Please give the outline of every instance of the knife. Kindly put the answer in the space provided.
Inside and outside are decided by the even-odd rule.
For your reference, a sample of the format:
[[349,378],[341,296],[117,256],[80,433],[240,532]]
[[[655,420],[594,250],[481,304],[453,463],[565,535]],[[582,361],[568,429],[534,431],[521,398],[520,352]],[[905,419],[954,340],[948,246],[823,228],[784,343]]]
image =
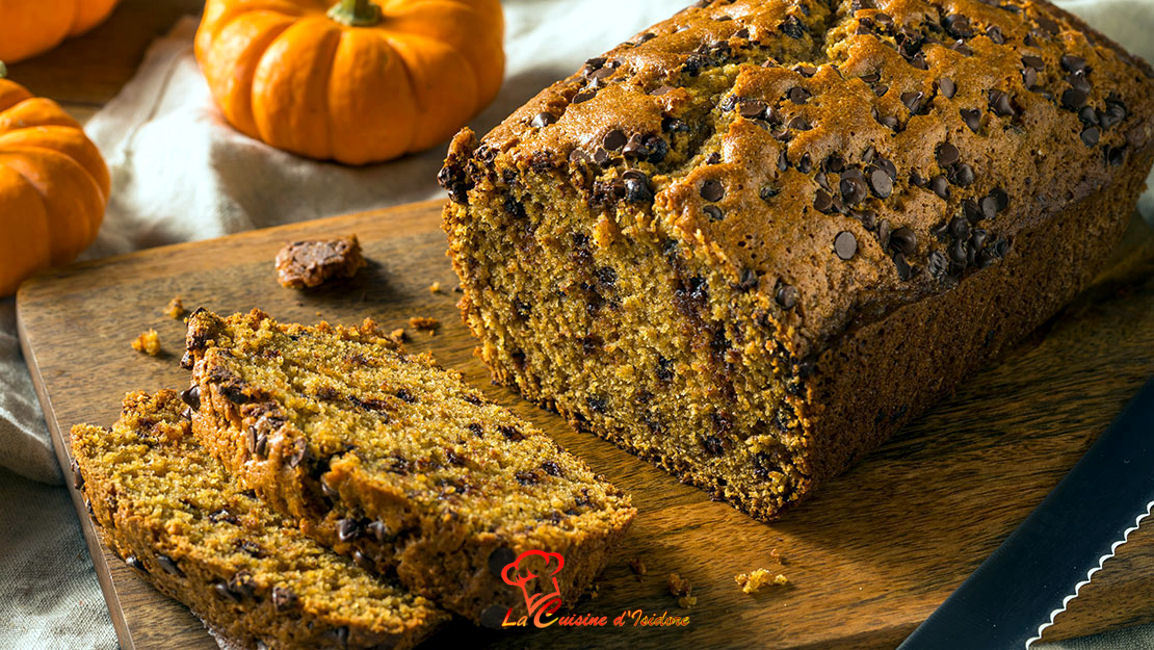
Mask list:
[[899,650],[1001,649],[1024,648],[1037,641],[1057,616],[1148,515],[1154,505],[1154,379],[1150,380],[1059,484],[987,560],[899,646]]

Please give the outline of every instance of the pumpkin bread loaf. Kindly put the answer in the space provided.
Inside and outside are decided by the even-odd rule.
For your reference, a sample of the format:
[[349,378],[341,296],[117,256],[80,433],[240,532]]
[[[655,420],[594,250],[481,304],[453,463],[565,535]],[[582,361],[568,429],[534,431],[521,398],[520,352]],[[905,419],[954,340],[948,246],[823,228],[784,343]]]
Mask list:
[[161,591],[187,605],[227,647],[412,647],[449,618],[427,601],[366,572],[346,558],[325,549],[269,511],[255,497],[236,486],[219,463],[194,442],[180,397],[172,390],[151,394],[140,392],[127,394],[121,419],[110,429],[80,424],[72,429],[75,480],[112,549]]
[[1154,87],[1151,68],[1053,4],[1034,0],[702,0],[605,54],[536,96],[481,140],[465,129],[453,141],[439,178],[451,197],[443,222],[464,294],[461,309],[496,380],[762,519],[772,517],[850,464],[1052,315],[1092,277],[1125,228],[1154,156]]
[[[279,324],[257,310],[224,318],[200,309],[188,320],[186,364],[192,364],[193,384],[184,396],[192,409],[194,433],[246,486],[254,489],[274,510],[299,519],[307,535],[377,571],[397,575],[404,586],[476,622],[498,624],[510,607],[523,607],[524,594],[501,579],[501,570],[527,550],[563,554],[564,570],[556,576],[564,602],[572,603],[605,565],[610,550],[623,535],[635,513],[627,497],[527,422],[487,400],[455,374],[436,368],[429,358],[404,355],[368,322],[360,328]],[[528,584],[529,591],[552,592],[548,573]]]

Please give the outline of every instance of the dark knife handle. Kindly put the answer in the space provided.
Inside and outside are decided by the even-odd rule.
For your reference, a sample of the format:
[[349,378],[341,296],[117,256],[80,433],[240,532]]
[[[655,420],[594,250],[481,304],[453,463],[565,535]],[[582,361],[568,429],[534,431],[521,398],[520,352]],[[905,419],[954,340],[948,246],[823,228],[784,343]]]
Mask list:
[[1057,612],[1065,609],[1065,604],[1138,525],[1154,503],[1154,380],[1150,380],[1042,503],[970,577],[898,647],[903,650],[928,650],[1025,648],[1037,640]]

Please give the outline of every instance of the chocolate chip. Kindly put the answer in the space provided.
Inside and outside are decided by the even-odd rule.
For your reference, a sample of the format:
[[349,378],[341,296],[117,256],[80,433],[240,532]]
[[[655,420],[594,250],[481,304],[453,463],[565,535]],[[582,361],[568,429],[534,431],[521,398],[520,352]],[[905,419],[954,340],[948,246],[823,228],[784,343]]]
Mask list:
[[360,536],[362,529],[358,520],[347,518],[338,521],[338,536],[340,541],[344,542],[348,542],[355,539]]
[[184,403],[188,405],[193,411],[198,411],[200,407],[200,393],[198,385],[193,385],[179,393],[180,397]]
[[1100,134],[1098,127],[1090,126],[1083,130],[1080,134],[1081,140],[1088,146],[1094,146],[1099,142]]
[[378,544],[384,544],[393,538],[386,524],[382,521],[377,520],[368,524],[367,531]]
[[969,260],[969,249],[965,241],[957,240],[949,246],[949,257],[951,261],[960,266],[965,266]]
[[1038,87],[1038,79],[1037,72],[1031,68],[1026,68],[1022,70],[1023,83],[1027,88],[1032,90]]
[[799,64],[793,68],[793,70],[803,76],[808,78],[813,76],[816,74],[817,68],[814,66],[806,64]]
[[902,227],[893,231],[889,241],[890,247],[899,252],[908,255],[912,255],[917,250],[917,240],[916,235],[913,230],[907,227]]
[[591,90],[583,90],[574,95],[571,101],[572,104],[578,104],[583,103],[591,99],[596,95],[595,91]]
[[131,568],[147,573],[149,572],[144,564],[140,559],[133,555],[129,555],[125,557],[125,564]]
[[535,128],[542,128],[556,122],[557,121],[557,117],[551,113],[543,111],[536,114],[530,121],[530,125]]
[[777,188],[769,185],[765,185],[759,189],[759,197],[764,201],[768,201],[779,194],[780,190]]
[[625,198],[626,201],[632,203],[652,203],[654,196],[648,182],[648,178],[639,172],[636,173],[641,175],[624,178]]
[[541,469],[547,474],[551,476],[557,477],[561,476],[562,472],[561,467],[554,461],[546,461],[541,465]]
[[988,97],[991,110],[997,115],[1004,117],[1012,117],[1016,115],[1016,111],[1009,95],[1001,90],[994,89],[989,91]]
[[964,217],[956,217],[950,221],[948,228],[950,234],[957,239],[967,239],[970,234],[970,223],[968,219]]
[[820,189],[816,191],[813,203],[814,208],[823,213],[828,214],[836,212],[832,198],[828,193]]
[[218,523],[223,521],[235,525],[238,523],[238,519],[227,510],[222,508],[209,514],[208,516],[208,520],[213,523]]
[[536,473],[532,471],[516,471],[514,476],[518,483],[524,486],[533,485],[539,482],[539,479]]
[[166,555],[157,553],[156,558],[157,564],[168,574],[180,577],[185,577],[184,573],[173,559]]
[[516,560],[516,555],[512,549],[505,547],[499,547],[491,552],[488,558],[487,565],[492,575],[496,576],[500,576],[504,568]]
[[1106,101],[1106,106],[1105,110],[1101,116],[1101,124],[1103,128],[1110,128],[1123,121],[1127,116],[1127,110],[1124,103],[1120,99],[1108,98]]
[[956,84],[949,78],[942,77],[938,82],[939,89],[944,97],[948,99],[953,98],[956,92]]
[[716,222],[724,219],[724,214],[721,209],[714,205],[707,205],[702,208],[704,213],[711,221]]
[[247,571],[242,570],[233,575],[228,582],[227,587],[229,591],[236,595],[241,599],[251,599],[254,595],[256,587],[251,574]]
[[960,114],[964,122],[971,131],[975,133],[979,132],[981,124],[981,112],[977,109],[961,109]]
[[1026,67],[1040,72],[1045,70],[1045,64],[1043,59],[1037,56],[1031,55],[1026,55],[1021,58],[1022,64]]
[[949,179],[952,183],[961,187],[968,187],[975,181],[975,175],[971,166],[965,163],[960,163],[953,168],[950,173]]
[[217,582],[213,585],[213,589],[217,596],[223,600],[238,604],[241,602],[241,598],[239,594],[233,592],[225,582]]
[[947,15],[944,21],[944,26],[947,32],[952,36],[960,39],[965,38],[969,38],[974,34],[968,17],[958,14]]
[[900,280],[905,281],[909,280],[912,275],[912,269],[905,258],[904,254],[898,253],[893,256],[894,264]]
[[1120,166],[1123,164],[1125,157],[1125,147],[1123,146],[1109,148],[1106,153],[1106,159],[1109,164],[1113,166]]
[[628,139],[623,131],[619,129],[614,129],[605,134],[602,141],[603,148],[609,151],[617,151],[623,148]]
[[1098,112],[1092,106],[1085,106],[1079,110],[1078,115],[1079,119],[1085,124],[1090,125],[1099,125],[1100,121]]
[[1061,103],[1062,107],[1068,110],[1076,110],[1080,108],[1085,104],[1087,97],[1086,93],[1077,89],[1072,88],[1064,91],[1061,96]]
[[792,15],[787,17],[779,27],[780,31],[790,38],[797,39],[803,38],[806,32],[805,27],[797,17]]
[[787,92],[787,96],[790,101],[796,104],[804,104],[813,95],[807,90],[799,86],[791,87]]
[[1071,85],[1073,89],[1080,91],[1088,95],[1092,89],[1091,85],[1083,72],[1077,72],[1066,77],[1066,81]]
[[700,196],[707,201],[716,202],[721,200],[725,194],[725,190],[724,186],[719,180],[713,179],[707,179],[702,185],[700,189]]
[[959,160],[960,155],[958,149],[950,143],[946,142],[939,145],[936,151],[936,158],[939,165],[943,168],[948,168]]
[[946,275],[949,267],[949,263],[946,257],[942,252],[935,250],[928,254],[926,271],[935,279],[940,279]]
[[525,439],[524,435],[518,427],[511,425],[500,425],[497,430],[508,440],[512,442],[517,442]]
[[1001,45],[1005,43],[1005,39],[1000,29],[996,26],[990,25],[986,31],[986,35],[995,43]]
[[237,405],[242,405],[249,402],[249,396],[243,392],[245,391],[241,386],[229,384],[221,387],[221,391],[228,400]]
[[1062,56],[1059,61],[1061,66],[1064,71],[1072,73],[1086,71],[1087,68],[1085,58],[1067,54]]
[[787,310],[791,309],[797,304],[799,297],[798,291],[795,287],[785,284],[781,284],[777,289],[775,293],[775,300],[780,306]]
[[868,181],[873,192],[876,196],[883,199],[889,197],[892,193],[893,187],[893,183],[890,175],[880,168],[874,168],[869,173],[867,177]]
[[793,130],[806,131],[812,129],[812,126],[804,116],[798,115],[791,119],[787,125],[788,128]]
[[812,169],[812,161],[809,153],[805,153],[799,160],[797,166],[798,171],[804,174],[808,174]]
[[930,181],[930,189],[941,198],[948,200],[950,197],[950,193],[948,185],[948,181],[944,175],[936,175]]
[[853,258],[857,251],[857,241],[855,236],[849,231],[842,231],[835,237],[834,244],[834,250],[838,257],[843,260],[849,260]]
[[287,463],[290,468],[298,468],[303,462],[312,458],[307,442],[304,438],[296,440],[293,444],[292,452],[287,459]]
[[274,607],[278,611],[285,611],[295,609],[300,601],[294,591],[290,587],[276,586],[272,588],[271,597]]
[[839,183],[839,188],[843,202],[850,204],[858,203],[868,195],[869,190],[864,180],[859,177],[843,175]]
[[900,96],[900,100],[907,108],[911,114],[916,114],[921,111],[925,97],[925,94],[919,91],[904,92]]
[[742,100],[738,106],[738,111],[741,116],[750,119],[756,119],[764,116],[767,106],[764,101],[756,100]]
[[84,479],[78,461],[73,459],[70,464],[73,480],[73,487],[79,491],[84,486]]
[[673,379],[674,375],[674,361],[658,354],[656,369],[656,376],[660,381],[667,382]]

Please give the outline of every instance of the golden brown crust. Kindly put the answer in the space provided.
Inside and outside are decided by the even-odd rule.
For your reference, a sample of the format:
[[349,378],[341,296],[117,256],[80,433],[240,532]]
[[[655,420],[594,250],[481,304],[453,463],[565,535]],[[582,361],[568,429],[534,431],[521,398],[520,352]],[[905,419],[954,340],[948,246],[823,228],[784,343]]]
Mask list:
[[449,618],[427,601],[372,576],[344,558],[319,546],[272,514],[251,495],[242,492],[220,465],[193,442],[183,403],[174,391],[131,393],[125,398],[123,415],[111,430],[81,424],[72,429],[75,478],[107,543],[130,565],[166,594],[186,604],[215,633],[235,647],[412,647]]
[[[1150,67],[1048,2],[984,3],[978,0],[861,2],[735,0],[697,4],[594,60],[581,71],[541,92],[469,150],[466,138],[455,141],[449,161],[474,159],[474,170],[528,164],[570,167],[596,184],[620,180],[626,168],[648,175],[653,207],[624,200],[608,207],[658,220],[674,236],[699,248],[736,283],[755,271],[758,295],[793,341],[793,354],[804,358],[851,325],[878,319],[896,307],[949,289],[983,265],[1000,259],[1020,230],[1111,183],[1119,164],[1131,164],[1154,144],[1154,92]],[[586,163],[616,130],[625,136],[660,137],[669,151],[660,161],[609,149],[606,169]],[[950,220],[969,215],[966,231],[985,230],[985,242],[962,238],[966,248],[951,259]],[[857,249],[849,261],[839,258],[834,241],[841,232],[851,232]],[[775,299],[782,285],[796,288],[796,306],[785,310]],[[881,199],[868,178],[879,169],[891,175]],[[891,233],[907,227],[915,237],[898,243],[879,229],[883,220]],[[720,183],[721,197],[711,202],[702,194],[710,182]],[[849,170],[861,171],[864,184],[841,185]],[[981,126],[973,131],[961,111],[977,110]],[[536,127],[533,118],[544,111],[556,122]],[[468,182],[464,169],[442,176]],[[934,192],[941,175],[947,199]],[[957,150],[940,157],[943,144]],[[999,114],[1007,100],[1013,113]]]
[[188,347],[193,360],[194,432],[203,444],[274,509],[299,520],[306,534],[380,572],[395,572],[405,586],[476,622],[492,622],[483,614],[520,605],[524,596],[499,578],[500,569],[524,551],[535,550],[563,553],[565,569],[557,578],[564,601],[572,602],[592,581],[636,513],[625,496],[535,428],[481,397],[455,374],[433,367],[430,359],[405,356],[372,328],[280,325],[260,312],[223,318],[202,310],[189,318]]
[[1048,318],[1087,281],[1123,230],[1154,154],[1154,74],[1149,67],[1056,6],[1036,1],[928,0],[735,0],[697,3],[543,91],[480,141],[467,129],[454,138],[439,179],[451,195],[443,223],[464,292],[460,307],[496,380],[645,458],[762,518],[774,517],[955,387],[964,377]]

